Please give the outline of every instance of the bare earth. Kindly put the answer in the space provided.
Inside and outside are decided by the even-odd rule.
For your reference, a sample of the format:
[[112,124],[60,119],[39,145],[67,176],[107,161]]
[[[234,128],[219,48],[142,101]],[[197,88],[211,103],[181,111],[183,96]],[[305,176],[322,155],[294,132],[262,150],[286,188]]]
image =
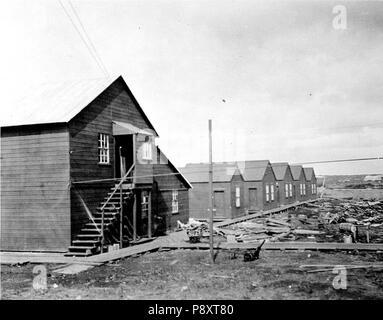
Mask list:
[[37,292],[32,288],[33,270],[34,265],[16,266],[1,266],[2,299],[383,299],[383,282],[382,271],[362,270],[347,270],[347,290],[337,290],[333,288],[332,281],[336,275],[330,272],[308,273],[298,267],[302,264],[332,264],[336,265],[349,264],[378,263],[383,260],[383,253],[327,253],[308,251],[301,252],[279,251],[263,251],[259,260],[244,263],[242,253],[232,260],[229,252],[219,251],[215,264],[211,266],[208,251],[187,250],[177,250],[164,252],[148,253],[138,257],[125,259],[94,268],[75,275],[61,275],[50,272],[59,265],[48,265],[48,288],[46,292]]
[[[310,273],[298,267],[304,264],[324,264],[339,265],[362,264],[382,264],[383,253],[346,252],[288,251],[261,251],[260,259],[252,262],[243,262],[243,254],[238,254],[234,260],[228,251],[218,251],[215,265],[210,264],[209,252],[197,250],[175,250],[150,253],[141,256],[127,258],[90,269],[74,275],[64,275],[52,272],[63,265],[46,265],[48,272],[48,289],[43,292],[35,291],[32,286],[34,264],[19,266],[1,265],[1,299],[8,299],[211,299],[383,299],[383,271],[367,269],[347,269],[347,290],[335,289],[332,284],[335,276],[331,271]],[[382,190],[338,190],[330,190],[330,196],[345,197],[383,198]]]

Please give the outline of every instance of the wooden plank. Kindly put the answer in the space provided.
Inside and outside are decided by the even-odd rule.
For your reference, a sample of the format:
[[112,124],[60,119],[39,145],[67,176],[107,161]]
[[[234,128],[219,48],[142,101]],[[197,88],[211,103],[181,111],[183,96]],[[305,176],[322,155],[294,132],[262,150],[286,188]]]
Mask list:
[[286,205],[276,208],[265,211],[263,211],[252,214],[245,216],[219,222],[214,224],[215,227],[222,227],[227,226],[241,222],[264,216],[276,213],[294,208],[298,206],[302,206],[302,205],[320,200],[321,199],[311,199],[313,200],[309,200],[291,204]]
[[152,202],[152,193],[153,192],[149,191],[148,208],[148,237],[151,238],[152,236]]
[[102,254],[91,256],[87,258],[87,261],[96,262],[100,263],[114,260],[129,257],[135,255],[140,254],[151,251],[155,251],[159,249],[161,246],[162,241],[158,241],[154,240],[152,242],[134,246],[117,250]]
[[[262,250],[314,250],[331,251],[333,250],[350,251],[356,250],[361,251],[383,251],[383,244],[367,244],[361,243],[353,244],[339,243],[325,243],[303,242],[268,242],[263,245]],[[214,247],[217,249],[253,249],[257,248],[260,242],[254,243],[231,243],[221,242]],[[165,244],[161,247],[166,248],[177,248],[190,249],[194,248],[209,249],[209,243],[201,243],[193,244],[184,242],[186,243],[181,243]]]

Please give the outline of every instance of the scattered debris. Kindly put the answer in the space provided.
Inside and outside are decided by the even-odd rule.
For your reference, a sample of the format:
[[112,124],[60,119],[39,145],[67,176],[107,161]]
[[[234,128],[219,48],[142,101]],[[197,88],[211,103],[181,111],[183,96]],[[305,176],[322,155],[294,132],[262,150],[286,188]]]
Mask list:
[[246,262],[251,261],[255,261],[253,260],[259,259],[259,255],[261,248],[265,242],[265,240],[263,240],[263,242],[254,250],[248,250],[244,255],[244,261]]
[[346,200],[342,199],[327,198],[317,203],[309,203],[305,204],[300,208],[296,208],[294,211],[274,213],[272,217],[259,217],[249,220],[220,228],[229,243],[238,242],[246,243],[259,242],[263,240],[267,242],[294,241],[362,243],[383,243],[383,201],[373,201],[365,200],[357,201],[350,199]]
[[[187,224],[183,224],[182,222],[178,221],[177,222],[177,226],[182,229],[186,231],[188,236],[191,243],[195,243],[200,242],[201,238],[206,238],[210,236],[209,228],[209,224],[205,222],[201,222],[196,220],[192,218],[189,218],[189,220]],[[220,229],[214,228],[213,227],[213,231],[215,235],[219,235],[224,236],[224,231],[223,233]]]

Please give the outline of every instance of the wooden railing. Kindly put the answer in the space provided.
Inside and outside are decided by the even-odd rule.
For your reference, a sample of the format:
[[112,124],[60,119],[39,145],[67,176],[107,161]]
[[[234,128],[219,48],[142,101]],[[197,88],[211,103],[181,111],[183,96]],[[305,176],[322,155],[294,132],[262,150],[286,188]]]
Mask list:
[[[104,245],[105,245],[104,224],[104,218],[105,208],[114,195],[115,195],[118,189],[120,192],[120,247],[122,247],[122,234],[123,212],[123,196],[122,185],[133,171],[135,164],[133,164],[127,172],[121,179],[110,195],[101,208],[102,215],[101,224],[101,253],[103,253]],[[133,185],[133,180],[132,183]]]

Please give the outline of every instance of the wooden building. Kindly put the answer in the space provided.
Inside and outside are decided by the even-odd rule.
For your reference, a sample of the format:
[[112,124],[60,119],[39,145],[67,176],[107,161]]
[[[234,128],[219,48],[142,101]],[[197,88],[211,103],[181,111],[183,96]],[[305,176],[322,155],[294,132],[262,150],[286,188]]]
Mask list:
[[294,182],[293,178],[289,164],[285,162],[279,163],[271,163],[272,168],[274,172],[276,178],[277,198],[277,202],[281,205],[291,204],[291,203],[295,202],[295,193],[293,192],[293,188]]
[[298,201],[304,201],[308,199],[306,184],[306,178],[305,173],[302,166],[300,165],[290,165],[290,167],[294,182],[293,187],[293,193],[295,196],[295,200]]
[[[213,168],[214,215],[216,220],[229,219],[245,215],[251,212],[270,209],[278,206],[276,195],[276,181],[274,173],[268,160],[263,160],[259,161],[251,161],[229,162],[214,163]],[[206,219],[210,216],[208,212],[209,202],[209,165],[205,163],[188,164],[180,170],[194,187],[189,191],[189,204],[190,216],[197,219]]]
[[306,187],[307,195],[308,199],[313,199],[317,198],[317,179],[313,168],[309,167],[311,168],[304,168],[304,171],[306,179]]
[[155,144],[157,133],[121,76],[113,81],[97,80],[76,81],[72,83],[56,84],[44,87],[19,105],[9,108],[9,115],[1,119],[1,250],[26,251],[68,251],[78,255],[86,255],[105,250],[109,244],[119,243],[121,247],[137,242],[143,237],[150,237],[159,232],[171,229],[176,226],[176,220],[188,221],[188,190],[191,186]]

